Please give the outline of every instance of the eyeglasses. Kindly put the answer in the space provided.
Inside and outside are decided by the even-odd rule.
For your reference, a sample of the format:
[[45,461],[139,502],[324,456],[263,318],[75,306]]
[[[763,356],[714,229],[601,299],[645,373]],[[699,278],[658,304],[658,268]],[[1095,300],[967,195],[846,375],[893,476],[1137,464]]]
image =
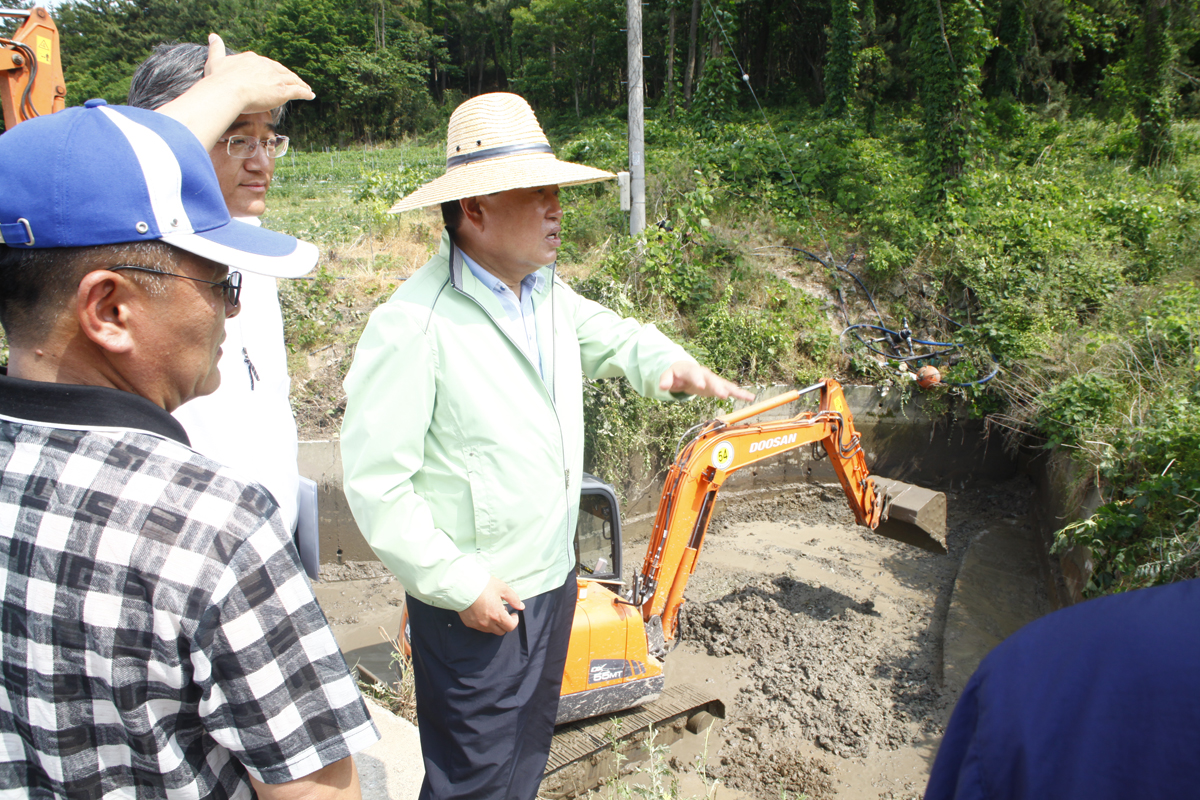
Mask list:
[[263,146],[270,157],[275,158],[283,155],[288,151],[289,137],[279,135],[266,139],[260,140],[253,136],[243,135],[236,135],[217,140],[221,143],[226,143],[226,150],[228,155],[235,158],[249,158],[254,156],[259,146]]
[[226,302],[233,308],[237,308],[239,304],[242,279],[241,273],[236,271],[229,272],[225,280],[218,282],[201,279],[175,273],[137,266],[110,266],[109,271],[131,270],[145,272],[157,275],[176,277],[207,284],[220,288]]

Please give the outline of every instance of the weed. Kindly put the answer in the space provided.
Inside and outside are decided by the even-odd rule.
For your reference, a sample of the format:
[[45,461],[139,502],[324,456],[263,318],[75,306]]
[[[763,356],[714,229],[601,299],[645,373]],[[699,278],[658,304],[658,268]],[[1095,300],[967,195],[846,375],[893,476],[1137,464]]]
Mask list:
[[279,294],[285,320],[285,337],[292,348],[310,350],[327,343],[336,335],[338,323],[342,322],[344,303],[337,302],[337,278],[323,264],[309,279],[284,282],[280,284]]
[[417,724],[416,712],[415,689],[411,659],[403,654],[399,643],[381,627],[379,630],[381,637],[391,645],[393,653],[392,666],[397,668],[401,676],[401,680],[390,683],[363,680],[361,676],[357,684],[363,693],[393,713],[415,725]]
[[[690,766],[704,788],[703,796],[688,796],[683,793],[677,772],[672,766],[669,747],[659,742],[657,733],[653,725],[648,726],[645,737],[641,741],[645,759],[630,767],[621,768],[629,759],[621,750],[621,742],[630,740],[621,738],[619,723],[609,731],[610,746],[616,768],[613,775],[605,782],[602,792],[606,800],[697,800],[715,800],[722,782],[710,774],[709,765],[710,740],[713,730],[712,724],[705,730],[703,747]],[[791,794],[780,788],[780,800],[807,800],[807,793]]]
[[623,764],[630,759],[620,751],[620,743],[610,731],[610,736],[613,740],[611,745],[616,767],[614,776],[606,781],[605,792],[608,800],[681,800],[679,780],[668,764],[669,747],[658,742],[654,726],[650,725],[642,744],[646,754],[646,760],[634,766],[632,770],[635,780],[621,779]]

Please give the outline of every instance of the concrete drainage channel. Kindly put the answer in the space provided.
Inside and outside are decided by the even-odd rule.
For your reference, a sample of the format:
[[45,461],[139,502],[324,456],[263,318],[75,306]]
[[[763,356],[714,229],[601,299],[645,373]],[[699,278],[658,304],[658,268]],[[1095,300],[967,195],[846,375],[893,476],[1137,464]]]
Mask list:
[[[940,402],[933,417],[918,397],[908,402],[870,387],[845,387],[873,474],[945,492],[948,499],[947,553],[934,553],[856,528],[828,462],[813,459],[806,448],[732,474],[723,487],[696,574],[688,588],[680,646],[667,659],[667,685],[698,685],[721,697],[727,714],[707,736],[687,731],[685,719],[659,739],[677,739],[659,765],[673,772],[686,796],[703,796],[717,780],[720,798],[756,797],[865,798],[920,796],[948,713],[976,664],[995,644],[1027,622],[1068,601],[1073,565],[1066,563],[1066,582],[1045,549],[1049,534],[1077,512],[1083,501],[1066,493],[1072,477],[1050,463],[1007,455],[998,436],[987,437],[982,421],[956,418]],[[380,631],[396,635],[402,589],[374,558],[352,522],[341,491],[336,441],[301,444],[301,471],[320,483],[323,580],[314,587],[348,659],[387,679],[395,679]],[[415,798],[420,768],[416,731],[395,718],[385,720],[388,739],[359,759],[365,798]],[[639,564],[658,499],[654,489],[625,509],[625,565]],[[626,764],[623,782],[646,780],[646,765]],[[584,772],[601,777],[613,766],[594,756]],[[547,796],[567,794],[571,786],[548,780],[542,791]],[[784,418],[807,406],[790,405],[773,412]],[[760,400],[787,390],[777,386],[760,395]]]

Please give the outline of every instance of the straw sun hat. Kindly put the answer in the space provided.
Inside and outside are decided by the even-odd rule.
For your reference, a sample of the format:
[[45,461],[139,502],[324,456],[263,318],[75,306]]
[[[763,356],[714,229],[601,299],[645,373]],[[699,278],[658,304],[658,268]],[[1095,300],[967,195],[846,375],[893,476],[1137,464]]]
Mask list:
[[395,203],[390,212],[396,213],[440,204],[444,202],[520,188],[537,187],[555,184],[562,186],[578,185],[616,178],[609,172],[556,159],[548,141],[528,103],[517,95],[506,93],[491,93],[478,96],[463,103],[453,112],[448,125],[446,173]]

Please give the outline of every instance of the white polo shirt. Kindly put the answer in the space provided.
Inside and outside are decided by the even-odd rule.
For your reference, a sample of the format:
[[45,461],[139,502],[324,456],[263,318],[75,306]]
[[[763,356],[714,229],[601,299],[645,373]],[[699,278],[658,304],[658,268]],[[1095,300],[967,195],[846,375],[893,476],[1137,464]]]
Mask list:
[[[173,413],[187,431],[193,449],[240,472],[247,479],[263,485],[276,498],[287,531],[295,530],[298,513],[298,441],[296,424],[290,403],[290,378],[287,372],[287,352],[283,336],[283,323],[276,278],[243,271],[239,315],[226,321],[226,334],[219,363],[221,384],[215,393],[189,401]],[[239,218],[243,222],[260,225],[258,218]]]

